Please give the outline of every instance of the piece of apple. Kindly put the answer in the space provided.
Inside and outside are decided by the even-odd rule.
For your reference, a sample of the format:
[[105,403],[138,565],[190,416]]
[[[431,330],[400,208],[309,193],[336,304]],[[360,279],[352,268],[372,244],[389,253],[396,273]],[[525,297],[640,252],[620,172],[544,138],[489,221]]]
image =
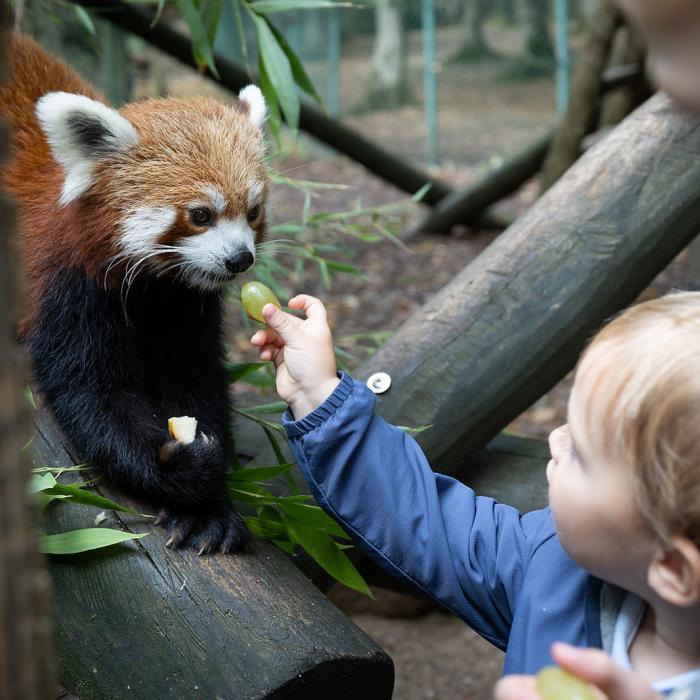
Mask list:
[[190,444],[196,439],[197,419],[189,416],[182,416],[180,417],[172,417],[168,419],[168,430],[171,437],[176,440],[184,444]]

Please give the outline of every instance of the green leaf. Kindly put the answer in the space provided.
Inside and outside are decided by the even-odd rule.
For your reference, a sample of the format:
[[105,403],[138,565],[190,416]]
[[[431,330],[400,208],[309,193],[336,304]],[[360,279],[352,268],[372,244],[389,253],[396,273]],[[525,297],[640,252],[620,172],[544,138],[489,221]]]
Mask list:
[[410,434],[418,434],[428,430],[433,427],[433,423],[425,426],[413,427],[396,425],[396,427],[401,430]]
[[270,403],[258,405],[246,408],[247,413],[254,415],[261,414],[274,414],[283,413],[288,408],[288,404],[284,400]]
[[249,516],[244,518],[245,521],[252,534],[267,539],[281,539],[287,535],[287,529],[283,524],[265,519]]
[[278,99],[276,92],[260,55],[259,60],[259,73],[260,87],[266,99],[268,114],[267,122],[278,149],[281,147],[280,135],[281,125],[281,118]]
[[282,511],[285,517],[305,526],[322,530],[330,534],[344,539],[349,540],[350,538],[340,525],[318,506],[313,504],[289,502],[282,501],[278,505]]
[[243,21],[243,17],[240,8],[240,4],[241,0],[230,0],[237,29],[239,42],[245,66],[248,73],[251,73],[249,62],[249,55],[247,38]]
[[364,580],[350,560],[328,534],[299,524],[293,520],[286,519],[290,539],[301,546],[322,568],[343,584],[372,598],[372,593]]
[[198,9],[192,0],[175,0],[178,7],[184,19],[190,30],[192,38],[195,59],[199,66],[207,66],[211,71],[215,77],[219,77],[215,64],[210,41],[207,30],[203,22]]
[[52,554],[73,554],[105,547],[128,540],[139,539],[149,533],[135,534],[107,528],[87,528],[49,535],[42,535],[40,539],[40,548],[43,553]]
[[298,130],[300,107],[299,96],[296,90],[294,78],[290,62],[271,29],[268,20],[264,17],[251,12],[251,16],[255,24],[261,61],[268,77],[288,126],[294,131]]
[[320,275],[322,283],[325,289],[330,289],[331,283],[330,276],[327,263],[324,259],[318,258],[317,260],[319,268]]
[[45,510],[45,509],[52,501],[57,500],[62,500],[69,499],[71,496],[61,495],[49,495],[45,492],[37,493],[37,497],[39,498],[39,507],[41,511]]
[[156,12],[154,18],[151,23],[149,28],[154,28],[159,21],[161,17],[166,4],[166,0],[158,0]]
[[199,7],[199,12],[209,40],[209,46],[213,46],[216,36],[222,5],[222,0],[201,0]]
[[255,13],[268,14],[291,10],[313,10],[343,7],[353,7],[353,4],[348,2],[336,2],[333,0],[257,0],[249,4]]
[[293,466],[294,462],[287,462],[289,463],[272,466],[246,467],[236,470],[231,473],[229,483],[238,482],[257,482],[269,480],[286,472]]
[[283,551],[289,555],[294,555],[295,552],[295,548],[293,544],[287,541],[272,540],[273,544]]
[[50,495],[59,495],[71,497],[73,501],[81,504],[137,515],[141,515],[138,512],[114,502],[95,493],[90,491],[84,490],[73,485],[57,484],[47,492]]
[[50,473],[46,473],[44,474],[32,474],[29,486],[29,493],[33,494],[53,488],[57,483],[55,477]]
[[228,363],[226,366],[226,370],[228,374],[228,379],[231,384],[255,372],[261,368],[266,366],[267,363],[263,362],[247,362],[245,363]]
[[428,182],[423,185],[420,189],[411,196],[411,201],[417,203],[423,200],[428,191],[433,187],[432,183]]
[[73,9],[75,13],[76,17],[81,25],[86,29],[91,36],[96,37],[96,30],[92,19],[87,11],[82,6],[78,5],[72,5]]
[[[269,24],[271,29],[280,46],[286,55],[291,67],[293,77],[297,85],[309,95],[317,102],[322,105],[322,100],[316,90],[301,61],[282,35],[273,24]],[[257,8],[260,3],[254,3],[253,6]],[[275,0],[269,0],[271,3]]]

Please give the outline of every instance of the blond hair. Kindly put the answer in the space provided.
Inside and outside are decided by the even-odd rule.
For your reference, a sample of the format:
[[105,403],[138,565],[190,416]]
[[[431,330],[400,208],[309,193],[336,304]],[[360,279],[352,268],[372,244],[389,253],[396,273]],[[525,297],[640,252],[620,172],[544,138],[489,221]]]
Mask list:
[[605,437],[605,447],[621,462],[630,468],[636,503],[643,518],[663,542],[676,535],[686,536],[700,547],[700,291],[673,294],[634,306],[617,317],[599,332],[581,359],[579,371],[591,372],[592,387],[586,398],[590,429]]

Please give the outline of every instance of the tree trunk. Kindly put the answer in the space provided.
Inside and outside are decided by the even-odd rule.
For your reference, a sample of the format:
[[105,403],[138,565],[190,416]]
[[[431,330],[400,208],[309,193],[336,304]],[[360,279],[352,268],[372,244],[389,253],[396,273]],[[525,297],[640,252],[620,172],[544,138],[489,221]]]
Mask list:
[[608,0],[599,0],[596,11],[591,18],[585,42],[579,53],[578,63],[574,73],[571,96],[565,114],[558,128],[543,167],[543,173],[541,184],[543,191],[549,188],[576,160],[579,156],[583,139],[595,126],[595,120],[599,107],[599,97],[604,69],[607,63],[611,44],[619,17],[618,9]]
[[401,0],[377,0],[375,13],[376,29],[372,62],[372,70],[367,100],[369,106],[379,108],[395,108],[410,101],[410,92],[408,82],[408,60],[405,31],[403,25]]
[[550,0],[524,0],[522,8],[526,31],[525,52],[523,59],[533,66],[539,66],[550,70],[554,62],[554,50],[548,26],[550,14]]
[[[15,698],[23,700],[43,700],[55,696],[48,605],[48,584],[39,555],[34,530],[35,523],[30,507],[27,488],[30,466],[27,452],[22,449],[31,436],[28,405],[22,393],[28,381],[27,362],[16,341],[16,325],[21,298],[21,283],[18,262],[14,205],[0,192],[0,695],[4,698]],[[0,122],[0,162],[8,157],[8,134],[5,125]],[[0,48],[0,82],[5,78],[5,58],[2,49],[7,45],[2,26]],[[0,2],[0,22],[6,17],[4,2]]]
[[[638,80],[627,85],[619,87],[604,96],[598,125],[598,129],[605,129],[615,126],[625,117],[641,102],[640,82],[643,86],[644,80]],[[610,67],[621,66],[643,65],[645,53],[645,48],[639,37],[629,26],[624,25],[619,27],[615,35],[611,52]]]
[[468,0],[464,6],[463,27],[464,31],[463,42],[453,58],[452,61],[471,61],[491,57],[494,53],[490,50],[483,33],[483,25],[490,11],[490,0]]

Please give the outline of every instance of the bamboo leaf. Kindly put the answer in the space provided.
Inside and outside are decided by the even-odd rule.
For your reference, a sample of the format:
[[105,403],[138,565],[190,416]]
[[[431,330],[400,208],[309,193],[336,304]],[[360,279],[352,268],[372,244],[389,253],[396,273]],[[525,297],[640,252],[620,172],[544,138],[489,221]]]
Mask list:
[[91,36],[96,37],[96,29],[91,17],[87,11],[82,6],[78,5],[72,5],[74,11],[77,18],[79,22],[88,32]]
[[288,404],[284,400],[255,406],[246,408],[246,411],[250,414],[254,415],[261,414],[272,414],[283,413],[288,408]]
[[279,104],[277,94],[260,55],[259,60],[259,67],[260,87],[266,99],[268,114],[267,122],[276,144],[279,149],[281,145],[280,137],[281,125],[281,118]]
[[349,540],[350,538],[340,525],[318,506],[310,503],[282,502],[278,504],[285,517],[305,526],[322,530],[330,534],[344,539]]
[[322,568],[343,584],[372,598],[372,593],[364,580],[350,560],[328,534],[299,524],[293,520],[285,519],[291,540],[302,547]]
[[299,97],[296,91],[294,78],[290,62],[271,29],[268,20],[263,16],[250,12],[256,28],[261,63],[264,67],[268,78],[277,98],[281,110],[289,127],[294,131],[298,130],[300,107]]
[[[71,497],[73,501],[81,504],[137,515],[143,515],[131,509],[114,502],[95,493],[79,488],[73,485],[54,484],[54,487],[46,492],[50,495],[55,495]],[[147,518],[152,516],[143,516]]]
[[125,541],[143,538],[147,533],[135,534],[107,528],[87,528],[49,535],[42,535],[40,539],[40,548],[43,553],[52,554],[73,554],[101,548]]
[[[274,25],[270,24],[271,29],[280,46],[286,55],[290,65],[294,79],[297,85],[309,95],[318,103],[322,105],[322,100],[315,88],[302,63],[294,51],[289,45],[284,37]],[[253,7],[258,7],[259,3],[255,3]],[[268,2],[275,2],[275,0],[268,0]]]
[[346,8],[353,7],[353,4],[349,2],[336,2],[333,0],[257,0],[249,4],[255,13],[268,14],[292,10],[315,10],[333,8]]
[[50,473],[46,473],[44,474],[32,474],[29,485],[29,493],[33,494],[53,488],[57,483],[55,477]]
[[294,463],[290,462],[274,466],[246,467],[236,470],[231,473],[229,483],[240,482],[259,482],[268,480],[280,475],[288,471]]
[[226,367],[229,382],[233,383],[255,372],[266,365],[268,363],[262,362],[246,362],[244,363],[228,363]]
[[198,9],[192,0],[175,0],[178,7],[191,33],[195,59],[200,67],[207,66],[216,77],[219,77],[215,64],[211,46],[206,28],[203,22]]

